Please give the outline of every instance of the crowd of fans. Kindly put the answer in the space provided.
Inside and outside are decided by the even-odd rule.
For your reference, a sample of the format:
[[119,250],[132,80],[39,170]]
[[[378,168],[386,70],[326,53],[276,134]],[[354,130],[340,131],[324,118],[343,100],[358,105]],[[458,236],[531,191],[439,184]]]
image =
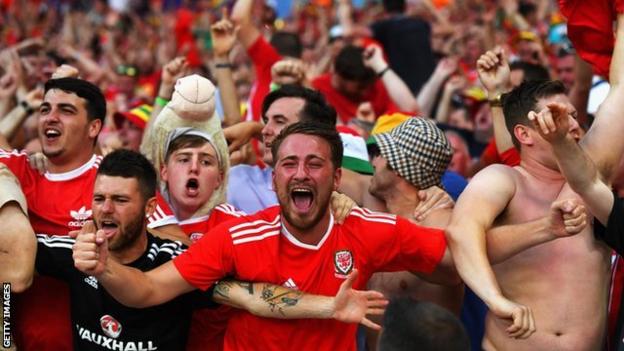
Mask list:
[[[23,184],[28,171],[15,171],[15,158],[23,155],[34,173],[68,175],[79,167],[95,179],[100,158],[90,160],[91,154],[117,156],[120,149],[140,151],[154,164],[159,182],[155,214],[143,213],[151,232],[193,247],[208,229],[220,222],[260,211],[285,201],[276,182],[279,148],[286,137],[279,132],[291,124],[314,122],[338,131],[343,143],[342,183],[328,200],[337,221],[355,205],[406,217],[423,226],[448,229],[447,237],[458,271],[441,273],[444,288],[408,273],[375,273],[368,284],[352,286],[378,290],[393,299],[384,321],[372,320],[388,328],[388,333],[359,329],[356,343],[361,350],[407,350],[414,341],[397,342],[409,334],[433,350],[452,349],[528,349],[571,344],[557,344],[538,332],[542,309],[534,317],[526,310],[488,297],[491,281],[475,273],[466,259],[480,259],[455,248],[473,244],[458,238],[461,228],[472,228],[457,213],[481,219],[468,202],[493,189],[511,194],[487,224],[526,224],[487,231],[487,256],[503,289],[521,304],[531,307],[532,295],[518,295],[512,286],[531,270],[509,273],[534,258],[544,265],[548,254],[535,250],[546,242],[555,253],[565,255],[557,244],[586,229],[585,208],[560,185],[557,195],[542,199],[523,179],[510,191],[488,167],[479,179],[478,173],[494,163],[515,167],[530,158],[520,144],[553,145],[555,167],[568,157],[557,151],[558,139],[541,130],[542,142],[519,138],[508,115],[526,110],[536,130],[564,128],[556,112],[568,101],[548,101],[549,114],[535,109],[540,99],[566,95],[576,121],[569,128],[577,142],[590,128],[589,141],[603,136],[604,124],[596,123],[599,105],[619,86],[619,71],[587,55],[588,34],[580,42],[575,21],[585,9],[575,1],[533,0],[433,0],[333,1],[187,0],[155,1],[127,0],[62,1],[8,0],[0,1],[0,150],[0,158],[22,183],[33,228],[39,235],[46,216],[29,200],[37,194],[37,186]],[[47,121],[61,89],[88,101],[87,114],[99,127],[83,127],[69,123],[59,130]],[[218,342],[212,349],[222,348],[225,321],[237,313],[228,307],[193,315],[188,349],[206,349],[205,339],[196,336],[209,330]],[[604,319],[582,349],[617,348],[619,296],[608,305],[606,300],[592,308],[605,310],[591,317]],[[28,290],[18,307],[13,331],[18,349],[40,349],[27,333],[14,329],[41,317],[18,317],[37,299],[59,284],[45,281]],[[599,152],[588,140],[586,149],[607,184],[623,192],[619,160]],[[542,218],[553,235],[528,242],[515,239],[513,249],[501,249],[504,242],[493,238],[504,230],[535,234],[536,218]],[[209,175],[185,178],[180,153],[196,147]],[[226,283],[214,288],[214,301],[251,310],[246,300],[235,300],[232,286],[246,286],[244,282]],[[590,281],[617,295],[621,290],[623,264],[613,253],[613,281]],[[526,206],[526,215],[513,215],[520,207],[513,196],[527,192],[526,198],[547,207],[541,212]],[[90,193],[83,206],[70,216],[79,221],[91,219]],[[48,146],[64,138],[75,141],[55,155]],[[570,171],[561,165],[563,175],[593,211],[582,190],[571,180]],[[618,11],[618,6],[602,0],[595,13]],[[76,268],[91,277],[102,272],[76,264]],[[469,190],[455,212],[451,208],[466,186]],[[517,343],[502,342],[500,330],[507,330]],[[604,226],[613,224],[608,212],[597,217]],[[297,291],[296,282],[268,281]],[[70,223],[68,229],[47,234],[62,235],[81,228]],[[106,169],[100,176],[119,176],[123,171]],[[111,298],[134,302],[123,293],[113,293]],[[393,300],[404,295],[444,307],[403,299]],[[50,266],[37,254],[37,270]],[[491,318],[484,317],[488,308],[506,324]],[[199,219],[209,216],[213,222],[197,227]],[[187,281],[194,286],[188,273],[175,264]],[[447,268],[447,251],[437,268]],[[294,194],[298,204],[309,195]],[[180,199],[192,192],[193,202]],[[552,79],[561,83],[537,86]],[[99,218],[93,205],[93,218],[98,225]],[[303,313],[304,318],[328,318]],[[73,146],[75,153],[59,156]],[[78,334],[84,343],[85,335],[79,326]],[[141,181],[142,172],[129,176]],[[547,330],[558,337],[566,332]],[[334,316],[339,321],[362,322]],[[521,344],[532,337],[536,344]],[[66,190],[80,192],[76,184]],[[459,281],[459,275],[476,294]],[[456,323],[459,317],[467,333]],[[79,235],[75,242],[89,241]]]

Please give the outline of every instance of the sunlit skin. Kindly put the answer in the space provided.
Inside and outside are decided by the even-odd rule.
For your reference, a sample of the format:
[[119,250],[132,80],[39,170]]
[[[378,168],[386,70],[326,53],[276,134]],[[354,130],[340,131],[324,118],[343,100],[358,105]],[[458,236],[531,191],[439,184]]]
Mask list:
[[172,207],[177,219],[184,220],[191,218],[210,198],[215,190],[221,186],[223,181],[223,174],[220,169],[216,151],[208,141],[200,147],[193,147],[183,148],[176,150],[172,153],[161,171],[161,179],[166,182]]
[[114,176],[98,175],[95,182],[92,204],[93,217],[97,229],[102,229],[108,240],[108,247],[112,255],[123,263],[128,263],[136,259],[145,251],[147,243],[147,237],[143,234],[146,227],[146,214],[151,216],[156,204],[155,196],[145,200],[140,192],[139,183],[135,178],[126,178]]
[[263,137],[264,149],[263,161],[269,165],[273,165],[273,159],[270,146],[273,141],[281,131],[281,130],[294,123],[299,122],[299,113],[305,104],[305,99],[294,97],[285,97],[276,100],[272,103],[263,117],[264,127],[261,132]]
[[383,199],[385,194],[389,191],[395,186],[399,176],[393,171],[388,167],[387,159],[380,155],[376,155],[371,161],[371,163],[374,169],[374,173],[371,179],[369,188],[369,192],[373,195],[379,198]]
[[299,134],[294,134],[289,136],[284,140],[279,149],[273,175],[273,183],[281,208],[284,224],[289,231],[302,242],[310,244],[317,244],[327,229],[330,218],[329,205],[332,192],[338,188],[340,182],[341,172],[340,168],[335,169],[331,160],[331,152],[329,144],[321,137]]
[[101,121],[97,119],[89,121],[87,115],[85,100],[72,93],[68,93],[58,89],[51,89],[46,94],[43,102],[39,109],[38,132],[43,153],[50,159],[49,171],[55,173],[66,172],[77,168],[84,164],[92,157],[94,141],[101,128]]
[[[523,141],[526,147],[533,148],[534,152],[529,156],[523,157],[523,160],[530,162],[536,161],[550,169],[559,172],[559,168],[555,159],[552,147],[547,141],[542,138],[536,130],[529,126],[517,125],[513,128],[517,139]],[[566,105],[569,114],[570,124],[569,135],[573,137],[577,142],[581,139],[583,132],[576,119],[578,113],[566,95],[562,94],[558,94],[547,98],[543,98],[538,100],[535,111],[538,112],[544,109],[550,103],[556,102]]]

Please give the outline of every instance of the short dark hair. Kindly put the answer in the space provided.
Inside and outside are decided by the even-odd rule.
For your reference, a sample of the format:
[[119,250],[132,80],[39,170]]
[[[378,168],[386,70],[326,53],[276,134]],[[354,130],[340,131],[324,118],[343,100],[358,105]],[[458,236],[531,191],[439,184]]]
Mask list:
[[277,51],[280,55],[285,56],[296,58],[301,58],[303,50],[303,46],[297,34],[292,33],[283,31],[278,31],[271,36],[270,43]]
[[119,149],[107,154],[103,159],[100,164],[97,172],[97,176],[102,175],[126,178],[135,178],[138,182],[141,194],[144,200],[148,199],[155,196],[157,181],[156,172],[153,166],[147,158],[138,152],[124,149]]
[[526,61],[517,61],[510,64],[510,70],[522,70],[524,75],[523,77],[523,81],[546,80],[550,80],[551,78],[549,73],[547,69],[543,65],[525,62]]
[[328,104],[323,95],[317,91],[297,85],[284,85],[279,88],[269,93],[263,101],[262,108],[262,115],[264,119],[269,108],[278,99],[291,97],[304,99],[305,103],[299,114],[300,121],[311,121],[335,127],[337,118],[337,114],[334,108]]
[[280,147],[284,140],[289,136],[295,134],[301,134],[319,137],[323,139],[329,144],[331,152],[331,160],[335,170],[341,167],[343,155],[343,144],[340,136],[336,129],[329,126],[313,122],[305,121],[292,124],[288,127],[284,128],[272,143],[271,148],[272,155],[274,160],[277,161],[278,159],[277,155]]
[[195,135],[181,135],[173,140],[169,145],[167,152],[165,156],[165,162],[167,162],[172,154],[177,150],[190,147],[193,148],[202,146],[205,144],[210,142],[203,137]]
[[406,7],[406,1],[404,0],[383,0],[383,6],[385,11],[389,13],[402,13],[405,11]]
[[375,72],[370,68],[364,65],[363,54],[364,48],[352,45],[345,45],[335,58],[334,67],[336,74],[345,79],[365,83],[370,83],[374,81],[376,77]]
[[506,126],[511,135],[514,146],[519,150],[520,148],[520,143],[517,139],[513,131],[515,126],[519,124],[529,126],[528,113],[535,110],[539,99],[546,98],[556,95],[565,94],[565,86],[558,80],[553,81],[549,80],[535,80],[531,81],[525,81],[508,93],[502,96],[503,110]]
[[80,97],[86,100],[86,104],[87,116],[90,121],[97,119],[101,120],[103,124],[106,116],[106,101],[104,96],[99,88],[93,84],[85,80],[69,77],[64,78],[50,79],[44,84],[44,94],[53,89],[58,89],[66,92],[75,94]]
[[430,302],[419,302],[407,297],[392,299],[387,307],[384,315],[383,328],[379,342],[379,351],[402,351],[409,350],[432,351],[464,351],[470,349],[470,343],[466,332],[460,321],[450,312]]

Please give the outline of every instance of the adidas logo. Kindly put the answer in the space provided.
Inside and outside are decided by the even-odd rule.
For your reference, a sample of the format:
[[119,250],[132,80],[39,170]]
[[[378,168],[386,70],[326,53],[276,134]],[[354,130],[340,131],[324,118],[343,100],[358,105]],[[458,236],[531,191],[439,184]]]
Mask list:
[[298,290],[298,288],[294,281],[293,282],[292,278],[289,278],[287,281],[282,284],[282,286],[283,286],[290,289],[297,290]]
[[95,277],[91,276],[89,276],[85,278],[84,281],[91,286],[96,289],[98,289],[98,281]]
[[68,222],[69,227],[82,227],[85,223],[85,221],[90,219],[92,215],[92,210],[87,210],[85,206],[82,206],[78,211],[70,210],[70,216],[75,220],[73,221]]

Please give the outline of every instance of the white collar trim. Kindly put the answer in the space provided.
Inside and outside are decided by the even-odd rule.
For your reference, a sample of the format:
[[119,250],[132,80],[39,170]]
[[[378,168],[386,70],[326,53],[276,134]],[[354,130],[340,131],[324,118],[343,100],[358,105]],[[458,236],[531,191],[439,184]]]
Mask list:
[[329,236],[333,228],[334,223],[334,219],[332,214],[330,212],[330,218],[328,227],[325,233],[321,239],[318,244],[314,245],[303,243],[290,233],[282,221],[281,226],[282,230],[281,231],[285,238],[289,240],[294,245],[305,249],[314,250],[319,250],[322,246]]
[[61,173],[53,173],[47,172],[44,174],[45,178],[51,181],[65,181],[73,179],[83,174],[93,167],[98,157],[94,154],[91,159],[81,166],[73,170],[67,172]]

